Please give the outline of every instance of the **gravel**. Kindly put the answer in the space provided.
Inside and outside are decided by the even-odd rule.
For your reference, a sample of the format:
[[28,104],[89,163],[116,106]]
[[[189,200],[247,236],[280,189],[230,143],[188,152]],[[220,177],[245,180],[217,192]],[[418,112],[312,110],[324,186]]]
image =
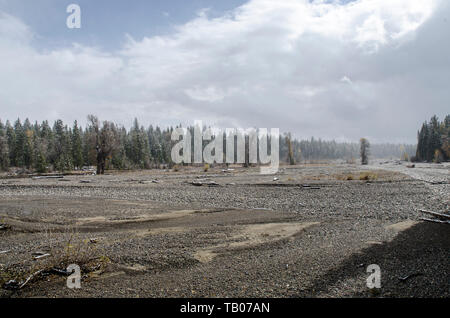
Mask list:
[[[201,168],[177,172],[144,171],[98,176],[65,176],[66,182],[48,179],[0,179],[0,223],[11,224],[10,230],[0,232],[0,251],[11,251],[0,256],[2,270],[26,267],[32,260],[32,253],[64,241],[70,228],[76,231],[76,240],[89,241],[94,238],[102,256],[108,257],[112,261],[104,273],[84,277],[80,291],[66,289],[64,278],[52,277],[35,281],[19,293],[1,291],[0,295],[18,297],[40,296],[59,297],[347,297],[450,297],[448,264],[450,241],[447,225],[420,222],[418,210],[448,211],[448,165],[410,169],[393,163],[380,165],[376,164],[362,168],[354,165],[308,165],[283,168],[275,177],[259,175],[257,169],[235,169],[224,174],[219,167],[204,173]],[[267,233],[256,239],[259,243],[235,250],[232,243],[251,241],[253,234],[244,232],[248,225],[267,224],[302,224],[308,222],[315,223],[292,236],[277,238]],[[366,287],[366,266],[377,263],[382,269],[382,289],[375,293]],[[342,180],[348,175],[358,175],[368,170],[378,177],[371,180]],[[210,261],[202,262],[195,258],[197,252],[210,250],[217,254]],[[399,278],[416,273],[422,273],[401,283]],[[191,182],[200,180],[204,184],[195,187]],[[213,180],[218,186],[207,186]]]

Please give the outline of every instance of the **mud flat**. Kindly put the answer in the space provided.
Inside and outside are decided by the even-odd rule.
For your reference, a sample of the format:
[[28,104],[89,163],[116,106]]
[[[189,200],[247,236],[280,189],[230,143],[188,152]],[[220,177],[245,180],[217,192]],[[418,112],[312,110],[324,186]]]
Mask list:
[[[61,179],[0,179],[0,223],[7,226],[0,231],[0,283],[23,280],[40,269],[46,275],[36,275],[23,289],[0,289],[1,297],[324,297],[450,297],[450,275],[448,266],[450,238],[448,225],[428,223],[419,220],[418,209],[448,211],[448,193],[434,190],[427,181],[397,168],[382,165],[363,168],[356,165],[323,164],[283,167],[276,176],[261,176],[256,168],[225,171],[217,167],[206,172],[198,168],[189,168],[176,172],[165,171],[116,172],[103,176],[66,176]],[[82,289],[72,291],[66,287],[66,277],[51,269],[64,269],[68,262],[79,263],[83,270]],[[382,288],[375,293],[366,287],[366,266],[378,263],[382,272]],[[448,180],[448,170],[424,169],[416,173],[432,173],[431,178]],[[36,260],[36,255],[50,255]],[[417,273],[404,281],[400,279]]]

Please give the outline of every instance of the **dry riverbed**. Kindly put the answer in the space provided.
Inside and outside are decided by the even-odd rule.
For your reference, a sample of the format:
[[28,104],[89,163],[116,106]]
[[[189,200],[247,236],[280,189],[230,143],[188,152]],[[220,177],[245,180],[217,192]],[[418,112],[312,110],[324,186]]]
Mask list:
[[[13,281],[19,285],[32,277],[22,288],[10,284],[0,290],[1,297],[325,297],[450,297],[449,250],[450,244],[449,225],[421,222],[419,210],[448,211],[449,166],[420,168],[410,173],[404,165],[378,163],[369,167],[342,164],[304,165],[282,168],[276,176],[261,176],[257,168],[224,170],[217,168],[204,172],[202,168],[181,168],[178,172],[168,171],[117,172],[102,176],[66,176],[60,179],[18,178],[0,179],[0,223],[5,225],[0,231],[0,285]],[[65,267],[70,264],[78,264],[82,270],[81,289],[73,290],[66,287]],[[369,264],[379,264],[382,275],[382,288],[376,292],[368,290],[366,269]],[[426,179],[427,170],[438,183]]]

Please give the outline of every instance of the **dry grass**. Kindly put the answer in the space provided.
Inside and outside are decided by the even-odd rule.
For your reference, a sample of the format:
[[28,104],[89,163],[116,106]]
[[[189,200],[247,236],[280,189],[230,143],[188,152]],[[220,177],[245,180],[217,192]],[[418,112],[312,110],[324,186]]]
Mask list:
[[367,180],[365,181],[372,180],[377,180],[378,178],[378,174],[373,172],[361,172],[359,176],[359,180]]
[[378,180],[380,175],[376,172],[364,171],[366,172],[360,172],[359,174],[355,173],[335,174],[334,176],[336,180],[347,181],[358,180],[365,181]]
[[34,257],[23,261],[22,263],[9,265],[8,268],[0,268],[0,286],[4,286],[4,284],[12,280],[21,285],[25,282],[28,284],[41,278],[54,274],[64,275],[67,267],[71,264],[79,265],[82,273],[87,273],[99,270],[104,270],[110,261],[109,258],[103,255],[101,247],[96,243],[89,239],[84,239],[73,229],[69,229],[63,233],[53,233],[50,231],[45,231],[47,245],[41,247],[38,251],[50,255],[37,259]]
[[[50,244],[49,253],[51,256],[47,258],[44,258],[42,264],[47,267],[60,266],[64,268],[70,264],[77,264],[81,267],[82,265],[87,264],[98,258],[102,253],[101,249],[95,241],[96,240],[83,238],[81,236],[75,229],[71,228],[66,231],[63,235],[61,244],[61,238],[59,238],[59,242],[55,240],[49,240]],[[49,237],[53,236],[55,234],[47,233]],[[61,236],[59,233],[56,237]]]

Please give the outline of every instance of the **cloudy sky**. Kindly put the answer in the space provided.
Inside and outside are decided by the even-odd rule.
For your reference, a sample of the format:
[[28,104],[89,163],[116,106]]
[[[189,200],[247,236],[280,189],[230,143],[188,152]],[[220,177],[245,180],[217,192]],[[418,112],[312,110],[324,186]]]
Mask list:
[[[415,142],[417,130],[422,122],[435,114],[442,118],[450,111],[450,0],[359,0],[355,1],[311,0],[178,0],[162,1],[134,0],[71,0],[0,0],[0,118],[14,120],[18,117],[37,120],[62,118],[66,123],[77,119],[83,123],[89,113],[130,127],[135,116],[145,126],[151,123],[160,125],[191,124],[196,120],[223,127],[264,127],[292,131],[296,136],[355,141],[364,136],[375,142]],[[81,6],[81,29],[68,29],[66,8],[72,2]]]

